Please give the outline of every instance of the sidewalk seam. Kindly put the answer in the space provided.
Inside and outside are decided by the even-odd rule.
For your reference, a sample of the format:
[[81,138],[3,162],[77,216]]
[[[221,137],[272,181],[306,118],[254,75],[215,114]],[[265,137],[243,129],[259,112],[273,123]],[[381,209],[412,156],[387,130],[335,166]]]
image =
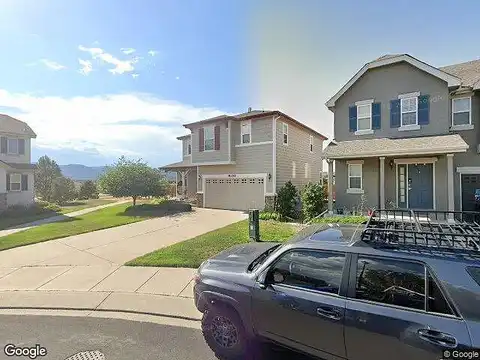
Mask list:
[[175,296],[180,297],[180,295],[183,291],[187,290],[186,289],[190,284],[193,280],[193,278],[191,279],[190,280],[178,294],[178,295]]
[[88,292],[95,292],[91,290],[93,289],[109,277],[119,270],[122,266],[120,265],[112,272],[107,275],[99,281],[93,286],[86,291]]
[[54,280],[58,278],[59,277],[72,269],[72,267],[69,267],[67,270],[59,274],[53,278],[49,280],[35,289],[36,290],[40,291],[42,290],[38,290],[42,287]]
[[156,275],[160,270],[160,268],[158,268],[157,271],[155,271],[153,275],[150,277],[142,284],[136,289],[135,288],[134,293],[138,293],[136,292],[141,288]]
[[114,292],[110,292],[95,308],[92,310],[94,311],[98,309],[113,293]]

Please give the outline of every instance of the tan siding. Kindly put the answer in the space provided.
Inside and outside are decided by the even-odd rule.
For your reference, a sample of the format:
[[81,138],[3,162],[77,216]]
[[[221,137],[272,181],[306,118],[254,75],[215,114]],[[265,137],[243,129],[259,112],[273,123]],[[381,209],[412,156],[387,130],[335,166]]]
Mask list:
[[[272,154],[272,144],[266,144],[264,145],[260,145],[245,147],[235,148],[236,158],[236,165],[223,165],[199,166],[199,175],[210,174],[248,174],[261,173],[272,174],[272,167],[273,163]],[[267,180],[267,192],[269,193],[273,191],[272,180]],[[201,187],[201,181],[199,181],[199,190]]]
[[[191,128],[192,134],[192,162],[195,163],[207,162],[220,161],[229,161],[228,140],[229,134],[226,121],[220,121],[218,122],[214,122],[197,126]],[[220,127],[220,150],[208,151],[199,152],[199,131],[200,127],[208,127],[217,126],[218,124]]]
[[[315,134],[292,123],[285,119],[281,118],[277,120],[276,131],[277,152],[276,156],[277,166],[277,182],[276,180],[277,192],[289,179],[299,190],[309,182],[319,182],[321,178],[322,166],[322,154],[323,142],[322,138]],[[283,122],[287,123],[289,127],[288,136],[288,145],[283,145]],[[305,178],[305,164],[308,163],[310,168],[310,178]],[[296,177],[292,179],[292,165],[294,161],[296,165]],[[310,150],[310,135],[313,135],[313,154]]]
[[30,163],[31,161],[31,139],[27,137],[23,136],[15,135],[8,135],[0,133],[0,136],[5,136],[11,138],[21,138],[25,139],[25,154],[23,155],[12,155],[0,154],[0,160],[5,162],[18,163]]
[[[272,132],[272,126],[273,116],[261,118],[251,120],[251,126],[252,136],[251,134],[252,143],[269,141],[273,141]],[[232,121],[232,136],[233,144],[237,145],[241,144],[241,120]]]

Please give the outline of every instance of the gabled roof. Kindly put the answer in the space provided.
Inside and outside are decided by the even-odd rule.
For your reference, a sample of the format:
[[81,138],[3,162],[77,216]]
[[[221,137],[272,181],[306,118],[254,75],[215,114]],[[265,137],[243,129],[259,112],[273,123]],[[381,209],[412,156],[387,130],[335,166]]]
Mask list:
[[0,114],[0,133],[2,132],[15,134],[26,135],[33,138],[36,138],[36,135],[29,125],[24,122],[14,118],[8,115]]
[[251,119],[269,116],[281,116],[286,118],[299,126],[312,132],[323,139],[323,140],[327,140],[327,137],[320,133],[297,120],[282,112],[277,110],[252,110],[248,112],[235,115],[222,115],[215,117],[191,123],[185,124],[182,126],[189,128],[194,125],[198,125],[221,120],[229,120],[238,121]]
[[439,69],[458,77],[462,79],[462,86],[474,88],[472,90],[476,90],[480,89],[480,59],[461,63],[438,68]]
[[182,140],[188,138],[192,137],[191,136],[191,134],[185,134],[187,135],[180,136],[175,139],[180,140]]
[[330,108],[335,106],[335,102],[362,76],[365,72],[371,69],[402,62],[406,62],[434,76],[447,82],[449,87],[458,86],[462,83],[461,79],[457,76],[423,62],[407,54],[393,54],[382,56],[375,60],[364,65],[331,99],[326,102],[326,106]]

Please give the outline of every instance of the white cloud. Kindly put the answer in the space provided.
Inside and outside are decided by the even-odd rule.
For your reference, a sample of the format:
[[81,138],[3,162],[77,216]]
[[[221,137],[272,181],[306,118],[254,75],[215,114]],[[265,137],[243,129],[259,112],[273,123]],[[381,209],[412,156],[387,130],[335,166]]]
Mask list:
[[49,68],[55,71],[66,69],[66,66],[60,64],[52,60],[46,59],[41,59],[40,62]]
[[117,157],[123,154],[144,158],[150,162],[157,162],[167,153],[180,156],[180,144],[176,137],[187,133],[182,124],[220,115],[224,112],[211,108],[198,108],[173,101],[164,100],[147,94],[126,94],[69,98],[13,93],[0,89],[0,105],[19,110],[9,114],[28,123],[38,135],[35,146],[49,149],[64,149],[82,151],[95,149],[105,157]]
[[88,75],[92,70],[93,72],[93,67],[91,61],[87,60],[78,59],[78,61],[81,66],[81,67],[79,70],[80,73],[84,75]]
[[135,52],[137,50],[133,48],[122,48],[120,49],[124,54],[129,55]]
[[178,76],[174,79],[179,80],[181,78]]
[[126,60],[121,60],[99,48],[88,48],[81,45],[77,48],[81,51],[90,53],[93,59],[98,59],[107,64],[114,65],[114,68],[107,70],[113,74],[121,74],[133,72],[135,70],[134,65],[138,62],[140,58],[136,57],[132,59]]
[[159,52],[155,50],[150,50],[149,49],[148,54],[153,57],[154,56],[156,56]]
[[139,77],[139,74],[135,73],[133,75],[132,73],[132,78],[136,79],[137,78]]

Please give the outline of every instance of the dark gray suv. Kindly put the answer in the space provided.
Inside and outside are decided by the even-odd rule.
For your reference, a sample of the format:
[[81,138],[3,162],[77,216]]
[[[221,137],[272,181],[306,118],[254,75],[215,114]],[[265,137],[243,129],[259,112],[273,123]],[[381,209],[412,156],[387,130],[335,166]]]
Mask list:
[[306,228],[287,243],[252,243],[234,247],[219,254],[201,265],[195,278],[194,297],[197,308],[203,313],[202,328],[206,342],[220,359],[248,359],[257,340],[262,339],[323,359],[394,360],[414,359],[431,360],[452,357],[462,351],[480,346],[480,227],[477,213],[395,211],[375,210],[366,224],[358,226],[313,225]]

